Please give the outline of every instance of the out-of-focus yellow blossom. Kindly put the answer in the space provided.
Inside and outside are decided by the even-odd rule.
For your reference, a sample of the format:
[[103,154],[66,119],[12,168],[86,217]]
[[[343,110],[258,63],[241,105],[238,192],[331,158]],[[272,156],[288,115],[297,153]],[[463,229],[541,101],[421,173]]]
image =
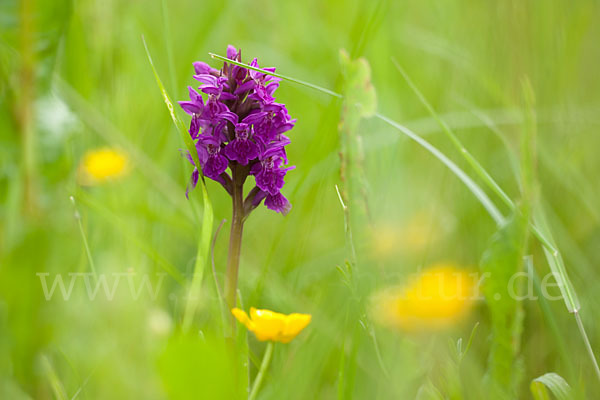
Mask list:
[[378,259],[385,259],[395,254],[399,249],[399,245],[401,238],[400,227],[389,224],[384,225],[380,225],[372,229],[370,233],[371,241],[371,252],[374,257]]
[[371,251],[374,258],[381,260],[387,260],[395,257],[401,252],[418,253],[422,251],[429,245],[433,245],[441,239],[450,224],[424,211],[420,211],[412,215],[410,219],[404,223],[387,221],[376,225],[371,231]]
[[248,330],[254,333],[258,340],[263,341],[273,341],[287,343],[296,337],[311,321],[311,315],[307,314],[294,313],[287,315],[263,309],[257,309],[250,307],[250,318],[244,310],[236,308],[231,310],[232,313],[240,323],[244,324]]
[[124,153],[118,150],[109,148],[103,148],[89,151],[84,155],[79,166],[79,180],[82,185],[95,185],[124,175],[128,170],[128,158]]
[[457,268],[451,265],[439,264],[421,272],[402,287],[388,289],[375,296],[373,303],[373,311],[375,319],[383,325],[407,331],[436,330],[449,326],[459,321],[469,313],[476,298],[476,278],[466,270]]

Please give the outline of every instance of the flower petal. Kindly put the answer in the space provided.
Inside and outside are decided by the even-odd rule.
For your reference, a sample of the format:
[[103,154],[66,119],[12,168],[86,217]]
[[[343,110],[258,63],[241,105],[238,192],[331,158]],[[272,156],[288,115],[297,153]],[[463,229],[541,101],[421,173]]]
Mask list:
[[259,310],[251,307],[250,313],[252,321],[254,324],[255,328],[254,332],[258,340],[262,341],[269,340],[278,340],[285,326],[285,315],[268,310]]
[[196,103],[191,101],[180,101],[178,102],[182,109],[188,114],[192,115],[200,113],[202,110],[200,106]]
[[311,321],[312,315],[308,314],[293,313],[287,316],[286,321],[285,327],[282,333],[281,342],[287,343],[297,336]]
[[206,63],[204,62],[195,62],[193,63],[194,69],[197,75],[204,74],[210,74],[211,71],[215,71],[217,70],[211,67]]
[[235,93],[236,95],[241,93],[245,92],[254,88],[256,84],[254,80],[250,80],[240,85],[236,88]]
[[244,325],[250,330],[252,330],[251,325],[252,327],[252,322],[248,316],[248,314],[244,311],[238,308],[233,308],[231,311],[234,316],[238,321]]
[[197,74],[199,75],[194,75],[194,79],[195,79],[205,84],[213,85],[217,85],[218,81],[219,80],[215,77],[211,75],[207,74]]
[[236,48],[234,46],[230,45],[228,45],[226,53],[227,58],[231,60],[235,60],[237,56],[238,52]]

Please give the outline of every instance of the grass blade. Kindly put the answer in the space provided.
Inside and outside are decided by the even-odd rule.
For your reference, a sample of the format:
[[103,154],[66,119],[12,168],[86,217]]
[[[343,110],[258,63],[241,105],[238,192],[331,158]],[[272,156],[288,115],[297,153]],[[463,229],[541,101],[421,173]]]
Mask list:
[[85,233],[81,219],[81,215],[78,210],[74,196],[70,196],[70,199],[73,205],[75,211],[74,216],[78,223],[79,230],[86,253],[91,271],[94,277],[97,277],[95,265],[90,249],[88,242],[87,237]]
[[[206,266],[208,262],[214,217],[213,209],[207,191],[203,175],[199,183],[202,192],[203,204],[203,212],[202,227],[198,245],[192,281],[189,288],[183,321],[183,331],[188,330],[192,322],[194,314],[200,300],[199,295]],[[171,117],[195,164],[201,173],[199,160],[195,145],[183,122],[175,113],[173,105],[156,70],[146,43],[144,37],[142,36],[144,47],[155,78]]]
[[51,386],[54,397],[58,400],[68,400],[68,398],[65,389],[48,357],[45,355],[41,356],[42,367],[49,382]]
[[195,145],[191,137],[188,133],[183,122],[176,114],[171,100],[156,70],[144,37],[142,35],[142,39],[147,56],[155,78],[162,95],[164,101],[169,111],[171,117],[183,141],[193,160],[195,165],[200,165],[197,153],[195,149]]
[[374,116],[387,123],[400,131],[423,147],[435,156],[440,161],[450,169],[467,187],[479,201],[488,212],[495,222],[500,225],[504,222],[504,218],[498,209],[483,190],[459,167],[439,150],[424,139],[409,129],[392,120],[381,114],[377,113]]
[[449,127],[446,122],[439,117],[433,108],[413,82],[404,70],[393,57],[392,61],[407,83],[431,115],[438,123],[446,135],[481,179],[485,182],[490,189],[500,197],[505,204],[514,209],[514,203],[510,198],[501,188],[479,162],[475,159]]
[[214,219],[214,215],[211,202],[209,201],[207,190],[203,182],[200,184],[202,192],[204,208],[203,213],[202,228],[198,245],[194,269],[194,273],[189,290],[188,297],[185,309],[183,321],[183,330],[188,331],[200,299],[200,291],[204,273],[209,257],[210,245],[212,234],[212,230]]
[[330,95],[339,98],[344,97],[340,94],[330,90],[308,82],[268,71],[258,68],[239,62],[228,59],[227,58],[213,53],[208,53],[212,58],[226,62],[235,65],[259,72],[265,73],[265,74],[276,77],[317,90]]
[[586,333],[585,328],[582,321],[578,311],[575,311],[574,314],[580,333],[584,341],[589,356],[592,361],[594,366],[595,372],[600,381],[600,368],[597,361],[592,347],[588,337]]

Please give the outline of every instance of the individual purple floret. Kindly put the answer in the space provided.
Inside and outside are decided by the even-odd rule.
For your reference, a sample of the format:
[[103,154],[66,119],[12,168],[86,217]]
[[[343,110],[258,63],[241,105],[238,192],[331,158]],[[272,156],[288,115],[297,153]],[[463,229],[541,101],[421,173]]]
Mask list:
[[265,199],[265,203],[266,207],[277,212],[281,213],[285,216],[291,209],[291,204],[280,192],[275,195],[268,194]]
[[[194,78],[202,84],[197,90],[189,86],[189,101],[178,102],[183,110],[191,116],[189,132],[196,145],[200,166],[195,166],[191,181],[192,189],[197,184],[200,169],[203,175],[220,183],[234,198],[241,195],[246,177],[254,175],[256,185],[242,202],[246,215],[263,201],[268,208],[285,215],[291,208],[291,204],[280,192],[284,185],[284,178],[287,171],[294,167],[284,167],[287,162],[285,147],[291,141],[283,134],[293,128],[296,120],[291,118],[285,105],[276,103],[274,95],[281,79],[226,62],[219,71],[203,62],[194,62]],[[241,51],[229,45],[226,53],[229,60],[241,62]],[[257,60],[253,59],[249,65],[259,68]],[[274,72],[276,68],[263,68],[264,71]],[[193,163],[193,158],[188,154],[188,160]]]
[[222,149],[220,140],[212,136],[200,135],[197,146],[198,153],[200,162],[202,163],[202,170],[205,176],[218,181],[219,176],[226,171],[228,164],[228,159],[222,155]]
[[252,125],[244,123],[235,124],[235,139],[229,142],[224,149],[224,153],[229,160],[236,161],[243,165],[248,165],[250,161],[256,159],[259,154],[259,147],[252,139],[254,129]]
[[284,185],[284,177],[287,171],[293,168],[280,168],[283,162],[282,155],[275,153],[277,154],[267,156],[251,168],[250,173],[255,176],[256,185],[262,190],[272,195],[278,194]]

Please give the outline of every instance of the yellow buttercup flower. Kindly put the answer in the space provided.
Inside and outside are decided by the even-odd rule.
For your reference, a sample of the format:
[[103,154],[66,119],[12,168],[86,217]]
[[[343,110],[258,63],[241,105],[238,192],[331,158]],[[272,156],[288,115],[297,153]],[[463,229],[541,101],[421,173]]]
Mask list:
[[128,170],[128,159],[126,155],[119,150],[108,148],[103,148],[89,151],[83,156],[79,168],[79,182],[85,185],[93,185],[117,178],[125,174]]
[[296,337],[311,321],[311,315],[307,314],[294,313],[287,315],[263,309],[257,309],[251,306],[250,311],[250,318],[245,311],[235,307],[231,311],[238,321],[246,326],[248,330],[254,333],[258,340],[263,341],[273,341],[287,343]]
[[476,297],[476,280],[468,271],[449,265],[440,264],[423,271],[402,287],[389,289],[384,291],[375,297],[373,304],[373,311],[376,320],[385,325],[407,331],[435,330],[449,326],[461,320],[471,309]]

